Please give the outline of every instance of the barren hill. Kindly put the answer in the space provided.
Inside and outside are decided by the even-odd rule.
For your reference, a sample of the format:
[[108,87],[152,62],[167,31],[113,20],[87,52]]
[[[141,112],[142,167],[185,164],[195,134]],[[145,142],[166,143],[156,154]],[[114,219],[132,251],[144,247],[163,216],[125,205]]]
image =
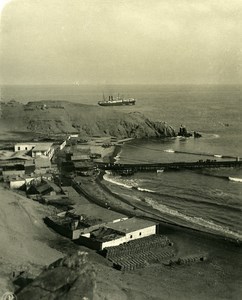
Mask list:
[[142,114],[138,112],[130,112],[111,107],[100,107],[92,105],[87,105],[62,101],[46,101],[30,102],[25,105],[14,101],[6,103],[2,103],[1,108],[2,113],[0,121],[0,127],[6,131],[25,131],[45,133],[60,133],[79,132],[84,135],[103,135],[107,134],[119,137],[132,137],[136,138],[153,137],[174,136],[175,133],[172,127],[163,122],[150,120]]

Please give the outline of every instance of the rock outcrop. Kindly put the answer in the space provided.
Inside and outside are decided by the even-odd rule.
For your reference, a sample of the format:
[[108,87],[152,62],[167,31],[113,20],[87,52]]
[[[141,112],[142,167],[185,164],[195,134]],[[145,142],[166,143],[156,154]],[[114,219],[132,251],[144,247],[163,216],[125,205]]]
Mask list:
[[125,137],[142,138],[151,137],[168,137],[175,136],[175,132],[173,128],[164,122],[154,121],[150,120],[141,113],[128,110],[123,110],[122,108],[102,107],[91,105],[86,105],[61,101],[41,101],[37,102],[30,102],[26,105],[18,103],[2,103],[2,116],[0,120],[0,126],[6,130],[13,131],[26,131],[44,133],[63,133],[78,132],[84,136],[97,135],[110,135],[122,138]]
[[29,299],[34,300],[41,299],[52,300],[56,299],[60,300],[69,299],[76,300],[74,299],[92,300],[94,295],[96,285],[95,280],[96,275],[93,267],[87,258],[87,252],[77,252],[77,253],[58,260],[45,269],[36,279],[20,291],[17,295],[17,300],[24,300]]

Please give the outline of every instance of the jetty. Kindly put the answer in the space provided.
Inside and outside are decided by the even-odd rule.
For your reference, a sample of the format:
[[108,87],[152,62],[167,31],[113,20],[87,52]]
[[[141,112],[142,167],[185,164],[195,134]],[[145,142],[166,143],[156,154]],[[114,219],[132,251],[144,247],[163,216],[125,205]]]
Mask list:
[[242,163],[239,159],[235,160],[229,160],[223,161],[211,160],[201,160],[194,162],[183,162],[161,163],[146,163],[142,164],[142,163],[135,164],[105,163],[97,163],[96,168],[103,170],[109,170],[118,172],[125,174],[131,174],[131,172],[142,172],[164,170],[181,170],[186,169],[191,170],[195,169],[214,168],[229,168],[242,167]]

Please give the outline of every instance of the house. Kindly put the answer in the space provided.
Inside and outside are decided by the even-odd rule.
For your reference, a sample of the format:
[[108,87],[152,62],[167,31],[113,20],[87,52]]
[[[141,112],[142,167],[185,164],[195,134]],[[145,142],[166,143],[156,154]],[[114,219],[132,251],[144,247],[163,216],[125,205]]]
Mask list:
[[27,193],[33,195],[47,195],[49,194],[54,195],[61,192],[61,190],[57,185],[50,181],[46,180],[44,181],[43,181],[38,185],[31,185],[28,190]]
[[29,151],[31,150],[35,147],[36,143],[29,143],[25,142],[27,143],[18,143],[14,145],[14,150],[15,152],[20,151]]
[[128,219],[117,222],[108,223],[92,231],[90,231],[84,234],[81,234],[78,240],[79,243],[88,247],[98,250],[102,250],[109,247],[117,246],[124,243],[156,234],[157,230],[157,226],[158,224],[154,222],[133,217]]
[[[108,223],[119,222],[128,218],[128,217],[122,214],[111,211],[101,207],[94,204],[84,204],[71,211],[65,211],[53,216],[48,217],[44,220],[47,224],[61,234],[74,240],[78,240],[81,236],[85,236],[90,237],[90,232],[98,229]],[[87,240],[90,241],[90,239]]]
[[52,147],[53,143],[38,143],[32,150],[32,157],[36,158],[40,156],[45,156],[51,159],[54,153],[54,148]]
[[8,177],[8,179],[9,185],[11,189],[19,189],[25,187],[25,189],[28,189],[28,185],[29,186],[34,183],[36,184],[41,182],[41,177],[34,175],[26,175],[23,174],[18,176],[17,175]]

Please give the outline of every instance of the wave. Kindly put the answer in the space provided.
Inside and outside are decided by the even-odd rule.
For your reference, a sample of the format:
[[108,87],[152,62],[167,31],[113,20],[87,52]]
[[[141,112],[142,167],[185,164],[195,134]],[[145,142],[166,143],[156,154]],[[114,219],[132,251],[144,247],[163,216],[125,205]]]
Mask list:
[[[204,193],[202,193],[202,200],[198,201],[192,198],[184,197],[177,195],[171,195],[167,193],[160,193],[160,192],[145,188],[143,188],[139,186],[140,180],[134,179],[123,179],[117,176],[113,177],[111,172],[107,171],[106,170],[106,174],[103,176],[104,180],[105,180],[111,183],[131,190],[131,189],[146,193],[151,193],[151,194],[159,196],[159,198],[164,197],[172,199],[178,201],[193,203],[197,205],[200,204],[205,204],[209,206],[220,208],[225,208],[223,209],[234,211],[238,211],[238,208],[234,208],[236,207],[230,205],[226,205],[222,203],[219,203],[212,201],[211,197],[207,197],[207,200],[204,199],[205,197]],[[189,196],[194,197],[193,193]],[[196,192],[198,192],[197,189]]]
[[200,217],[193,217],[183,214],[178,211],[174,209],[172,209],[167,206],[166,205],[157,203],[157,202],[150,198],[145,198],[145,201],[154,208],[165,214],[175,217],[194,225],[208,229],[229,237],[242,241],[242,235],[229,229],[228,227],[219,225],[215,223],[212,221],[207,220]]
[[242,183],[242,178],[230,177],[227,178],[231,181],[238,182]]
[[[151,193],[155,193],[155,191],[148,189],[139,187],[138,184],[139,184],[139,180],[135,179],[132,180],[132,179],[125,180],[118,176],[112,177],[112,173],[108,171],[105,172],[107,173],[103,176],[104,180],[105,180],[111,183],[124,187],[130,189],[134,189],[143,192]],[[129,184],[125,183],[128,181]]]
[[137,187],[139,188],[136,189],[142,192],[155,193],[155,191],[149,189]]
[[[227,204],[219,203],[212,201],[211,202],[212,198],[211,197],[207,197],[203,194],[202,195],[201,194],[202,198],[199,197],[199,200],[195,200],[194,197],[198,197],[190,193],[190,196],[193,198],[184,197],[177,195],[171,195],[167,193],[162,193],[154,191],[153,190],[153,194],[159,196],[160,200],[163,197],[170,198],[171,200],[175,200],[177,206],[177,201],[179,201],[184,204],[187,202],[192,203],[198,205],[204,205],[204,204],[211,207],[211,206],[217,208],[222,208],[226,210],[237,211],[241,209]],[[206,198],[208,199],[206,201],[205,197]]]
[[[131,189],[136,186],[137,186],[137,181],[133,180],[133,182],[130,180],[123,181],[125,180],[120,180],[120,177],[112,177],[112,173],[108,171],[105,171],[105,175],[104,173],[103,179],[109,182],[126,188]],[[133,184],[129,185],[131,184],[126,184],[126,182],[127,181],[131,183]]]
[[203,174],[201,175],[212,177],[219,178],[227,180],[237,182],[241,182],[242,184],[242,178],[228,176],[220,175],[213,175],[215,174],[205,173],[201,172],[200,174]]
[[171,153],[175,153],[176,151],[172,149],[167,149],[165,150],[164,151],[164,152]]

